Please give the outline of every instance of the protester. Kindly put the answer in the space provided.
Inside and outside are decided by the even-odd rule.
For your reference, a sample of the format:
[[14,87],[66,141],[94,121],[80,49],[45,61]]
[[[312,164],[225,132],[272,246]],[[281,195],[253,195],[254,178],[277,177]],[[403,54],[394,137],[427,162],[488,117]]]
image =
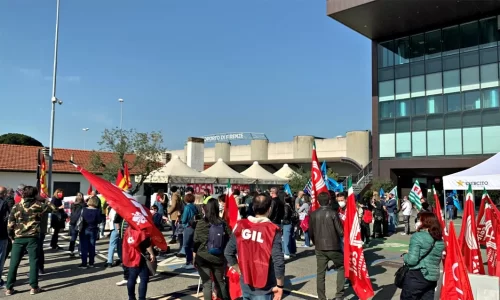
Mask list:
[[396,231],[396,226],[397,221],[396,220],[397,202],[395,198],[393,193],[389,193],[387,197],[389,198],[386,202],[386,206],[388,217],[388,233],[393,235]]
[[430,212],[422,212],[419,217],[417,232],[411,236],[408,252],[403,255],[404,263],[409,266],[409,270],[405,276],[400,298],[401,300],[434,299],[435,290],[440,274],[440,265],[442,258],[442,254],[445,247],[442,236],[442,228],[436,216]]
[[280,300],[283,295],[285,268],[284,257],[282,251],[281,234],[278,226],[272,223],[268,217],[271,213],[271,206],[272,200],[263,193],[253,199],[253,209],[256,215],[243,220],[239,220],[234,229],[233,233],[225,250],[225,256],[229,264],[241,277],[241,287],[243,294],[243,299],[276,300]]
[[128,269],[129,274],[127,284],[128,296],[130,300],[136,299],[135,286],[137,281],[139,284],[139,295],[138,300],[145,300],[147,292],[147,285],[149,281],[149,270],[146,261],[147,258],[150,262],[155,262],[156,258],[153,251],[151,239],[145,230],[136,230],[131,227],[128,227],[124,235],[123,258],[123,263]]
[[25,186],[23,190],[23,196],[22,201],[14,206],[9,216],[8,227],[8,234],[10,239],[14,240],[13,244],[7,281],[5,295],[9,296],[15,293],[14,286],[16,280],[18,268],[25,251],[28,251],[30,268],[29,275],[30,294],[34,295],[43,291],[38,284],[38,240],[40,237],[40,220],[43,214],[50,212],[55,212],[59,209],[52,203],[44,202],[38,197],[38,188],[31,186]]
[[[298,211],[299,215],[299,221],[302,222],[305,220],[309,213],[311,201],[311,199],[309,195],[304,195],[304,201]],[[310,239],[309,230],[304,230],[304,244],[301,246],[307,248],[311,246],[310,243]]]
[[[88,207],[82,209],[81,216],[83,224],[82,229],[79,233],[79,236],[81,244],[81,256],[82,264],[78,267],[85,269],[94,267],[96,251],[95,247],[97,238],[99,233],[99,224],[101,224],[101,210],[97,209],[98,204],[100,201],[99,197],[94,196],[89,199],[88,204],[87,202]],[[88,259],[88,265],[87,262],[87,257]]]
[[204,298],[206,300],[212,300],[212,277],[214,281],[218,299],[229,300],[229,292],[224,278],[226,262],[224,256],[224,250],[231,234],[231,230],[227,225],[219,216],[219,212],[218,201],[212,197],[204,206],[204,218],[198,221],[194,234],[194,254],[195,252],[194,264],[197,269],[202,281]]
[[405,231],[400,235],[409,235],[410,233],[410,220],[412,212],[412,205],[407,196],[404,196],[403,201],[402,208],[403,218],[404,216]]
[[153,222],[156,228],[161,231],[162,229],[162,215],[160,214],[160,210],[158,206],[156,204],[151,207],[152,211]]
[[114,263],[114,255],[116,249],[117,251],[120,262],[121,259],[121,254],[119,250],[118,252],[118,244],[120,240],[119,235],[119,224],[116,224],[115,219],[116,221],[116,212],[113,208],[109,207],[109,211],[108,216],[110,220],[111,224],[111,229],[108,250],[108,254],[107,261],[104,266],[107,268],[112,267],[116,265],[118,265]]
[[172,233],[171,240],[167,243],[172,244],[176,244],[177,242],[177,222],[180,215],[181,214],[183,205],[180,196],[180,192],[176,186],[174,186],[170,189],[172,193],[172,195],[171,200],[168,207],[167,211],[170,218],[171,223]]
[[194,195],[191,193],[185,196],[184,200],[186,204],[184,206],[180,222],[178,222],[178,226],[181,226],[183,229],[183,239],[182,250],[177,257],[186,257],[186,263],[184,267],[186,269],[193,269],[193,251],[194,227],[195,216],[199,213],[194,203],[195,199]]
[[63,250],[58,244],[59,236],[60,231],[65,228],[65,223],[67,215],[64,210],[64,206],[63,201],[64,197],[64,193],[62,189],[56,189],[53,195],[51,202],[54,206],[58,207],[57,211],[51,214],[51,227],[53,230],[50,245],[53,250]]
[[384,204],[381,200],[374,197],[371,202],[373,209],[374,224],[373,227],[373,237],[376,238],[380,238],[384,237],[382,226],[384,222],[385,216]]
[[4,287],[5,284],[1,276],[3,272],[8,246],[8,242],[9,238],[7,228],[8,221],[9,219],[10,209],[6,199],[7,197],[7,191],[5,187],[0,186],[0,287]]
[[360,222],[361,239],[364,243],[364,247],[368,247],[370,243],[370,225],[373,221],[373,215],[371,209],[366,203],[366,199],[363,201],[358,203],[359,206],[358,211],[358,215]]
[[284,258],[288,260],[291,256],[295,256],[297,248],[296,246],[296,242],[294,238],[294,226],[298,221],[298,215],[292,206],[293,206],[292,199],[291,197],[287,197],[285,201],[285,205],[284,214],[282,222],[283,234],[283,243],[282,247],[284,252]]
[[271,207],[271,211],[269,217],[272,223],[281,227],[284,214],[285,205],[284,200],[284,196],[282,200],[278,195],[278,190],[276,187],[272,187],[270,191],[270,195],[272,200]]
[[340,242],[344,234],[342,223],[338,215],[330,206],[330,197],[328,193],[322,192],[316,197],[321,207],[311,213],[309,224],[310,237],[315,246],[316,259],[317,263],[317,287],[318,299],[326,300],[325,280],[325,276],[328,266],[328,262],[332,261],[335,269],[337,270],[336,289],[335,299],[343,299],[344,295],[344,284],[345,280],[344,271],[344,258]]
[[[79,232],[77,227],[77,223],[81,215],[82,210],[86,206],[83,194],[78,192],[75,201],[75,202],[71,204],[70,209],[71,207],[70,223],[69,221],[70,229],[70,242],[69,246],[70,258],[75,256],[74,252],[77,238],[79,236]],[[80,253],[81,247],[81,241],[78,247]]]
[[449,193],[446,198],[446,210],[448,214],[448,220],[454,220],[454,203],[453,194],[451,193]]

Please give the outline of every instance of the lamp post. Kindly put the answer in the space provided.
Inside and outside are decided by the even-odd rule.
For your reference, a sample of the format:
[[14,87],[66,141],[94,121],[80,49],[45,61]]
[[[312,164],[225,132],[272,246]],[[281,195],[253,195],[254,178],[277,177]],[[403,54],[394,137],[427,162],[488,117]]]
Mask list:
[[122,130],[123,120],[123,104],[124,100],[121,98],[118,99],[118,100],[120,103],[120,130]]
[[53,160],[54,136],[55,110],[56,103],[61,105],[62,101],[58,100],[56,97],[57,66],[58,50],[59,26],[59,14],[60,0],[56,0],[56,15],[55,36],[54,47],[53,70],[52,86],[51,109],[50,131],[49,150],[49,156],[48,179],[48,183],[47,181],[49,195],[52,195],[52,182]]
[[83,138],[84,142],[84,150],[86,150],[86,132],[89,131],[89,128],[85,128],[81,129],[84,131],[84,140]]

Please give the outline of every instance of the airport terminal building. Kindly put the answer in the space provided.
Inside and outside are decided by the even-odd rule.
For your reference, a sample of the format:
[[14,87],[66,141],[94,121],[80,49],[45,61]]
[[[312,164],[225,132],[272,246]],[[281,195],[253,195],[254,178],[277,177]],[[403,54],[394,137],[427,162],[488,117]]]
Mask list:
[[439,184],[439,177],[476,165],[500,151],[500,108],[499,81],[500,1],[435,0],[431,1],[413,0],[327,0],[327,13],[332,18],[372,40],[372,158],[374,177],[392,178],[401,187],[411,185],[414,179],[425,179]]

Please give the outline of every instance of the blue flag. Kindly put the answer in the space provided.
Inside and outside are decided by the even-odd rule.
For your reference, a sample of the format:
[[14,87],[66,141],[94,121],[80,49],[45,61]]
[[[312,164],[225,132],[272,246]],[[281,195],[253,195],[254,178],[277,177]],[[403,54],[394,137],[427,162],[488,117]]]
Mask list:
[[379,195],[380,198],[383,198],[385,194],[385,193],[383,189],[384,188],[380,188]]
[[289,196],[293,196],[291,189],[288,183],[287,182],[284,186],[284,188],[285,192],[289,194]]
[[456,190],[453,190],[452,192],[453,202],[458,211],[461,212],[463,211],[461,207],[460,203],[458,199],[458,195]]
[[321,171],[323,178],[324,181],[326,185],[328,190],[332,190],[331,186],[330,186],[327,174],[327,168],[326,161],[323,161],[322,165],[321,166]]

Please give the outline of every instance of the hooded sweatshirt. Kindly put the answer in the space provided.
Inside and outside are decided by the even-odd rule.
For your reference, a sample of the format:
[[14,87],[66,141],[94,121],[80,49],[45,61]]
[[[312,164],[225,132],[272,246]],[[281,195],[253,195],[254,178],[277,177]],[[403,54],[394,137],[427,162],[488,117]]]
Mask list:
[[32,198],[24,198],[21,202],[17,203],[13,208],[9,216],[8,225],[8,234],[11,239],[20,238],[39,238],[41,226],[40,225],[44,214],[45,214],[57,211],[57,207],[49,202],[45,202]]

